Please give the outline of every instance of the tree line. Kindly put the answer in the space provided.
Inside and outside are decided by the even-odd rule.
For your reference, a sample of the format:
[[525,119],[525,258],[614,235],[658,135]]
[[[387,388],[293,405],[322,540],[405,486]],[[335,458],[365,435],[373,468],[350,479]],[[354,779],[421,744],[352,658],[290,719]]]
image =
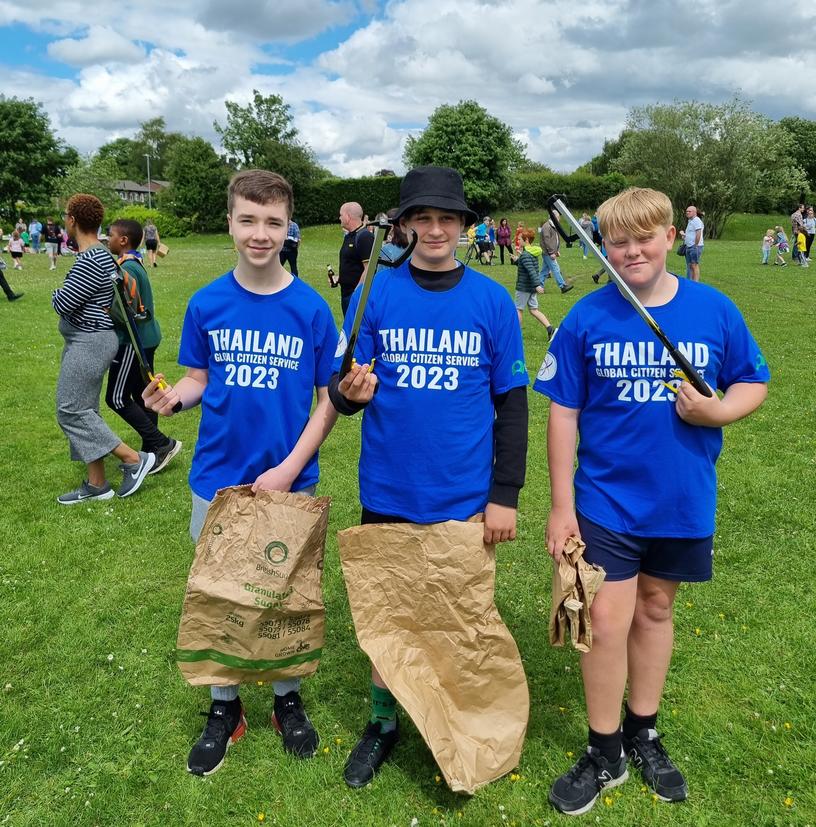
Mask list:
[[[308,206],[303,224],[323,216],[320,200],[349,188],[321,166],[294,126],[290,106],[278,95],[263,95],[256,90],[246,106],[227,100],[225,122],[212,124],[224,148],[220,155],[207,140],[167,131],[163,117],[144,122],[133,138],[116,138],[86,158],[55,136],[43,106],[32,99],[0,98],[0,212],[8,218],[15,214],[53,211],[54,201],[79,191],[94,192],[111,210],[123,206],[113,187],[116,180],[146,181],[149,155],[151,179],[170,182],[155,198],[160,212],[176,220],[175,227],[202,232],[224,230],[224,190],[231,174],[238,169],[257,166],[278,171],[292,182],[297,202]],[[717,238],[733,212],[785,210],[816,191],[816,122],[792,116],[776,122],[754,111],[739,97],[722,104],[685,101],[632,108],[621,135],[607,141],[599,154],[568,177],[578,199],[615,191],[630,183],[656,187],[671,196],[679,223],[686,205],[693,202],[705,210],[707,233]],[[564,182],[543,164],[530,161],[512,129],[473,100],[437,107],[421,134],[407,138],[403,159],[407,168],[425,164],[453,165],[462,173],[469,202],[479,211],[544,206],[530,203],[548,186]],[[366,179],[365,191],[389,197],[394,185]],[[575,202],[575,206],[594,207],[598,204]]]

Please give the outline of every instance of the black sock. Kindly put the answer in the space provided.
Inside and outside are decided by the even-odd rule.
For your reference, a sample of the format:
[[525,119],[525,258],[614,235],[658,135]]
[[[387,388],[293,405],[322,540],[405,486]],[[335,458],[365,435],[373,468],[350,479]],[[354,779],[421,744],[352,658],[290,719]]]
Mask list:
[[633,713],[626,703],[625,710],[625,716],[623,722],[623,736],[628,739],[634,738],[641,729],[656,729],[657,712],[651,715],[643,716]]
[[591,728],[589,728],[588,742],[590,747],[595,747],[607,761],[613,762],[619,760],[622,750],[622,737],[620,729],[610,734],[604,734],[596,732]]

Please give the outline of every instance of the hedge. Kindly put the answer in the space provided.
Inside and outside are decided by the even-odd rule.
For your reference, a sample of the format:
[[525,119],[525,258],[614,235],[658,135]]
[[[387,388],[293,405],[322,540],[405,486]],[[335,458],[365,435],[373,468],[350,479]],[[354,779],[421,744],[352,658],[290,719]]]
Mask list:
[[629,184],[621,174],[613,173],[602,176],[595,176],[588,173],[577,172],[570,174],[546,173],[520,173],[513,178],[506,203],[499,205],[504,208],[527,211],[544,208],[549,197],[554,194],[566,194],[568,206],[573,210],[579,208],[593,210],[605,200],[623,190]]
[[385,212],[398,205],[401,178],[394,176],[351,179],[343,179],[329,178],[307,186],[296,196],[294,218],[301,226],[338,223],[339,207],[345,202],[359,202],[371,219],[379,212]]
[[161,211],[137,205],[125,205],[107,211],[105,215],[105,226],[117,219],[130,219],[138,221],[143,227],[148,219],[152,219],[158,230],[160,236],[166,238],[187,236],[191,234],[192,230],[190,219],[177,217]]

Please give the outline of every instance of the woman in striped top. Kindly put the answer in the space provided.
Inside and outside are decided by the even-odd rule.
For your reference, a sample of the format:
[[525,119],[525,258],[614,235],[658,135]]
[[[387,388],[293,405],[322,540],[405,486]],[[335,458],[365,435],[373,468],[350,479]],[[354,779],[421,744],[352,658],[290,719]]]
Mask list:
[[103,380],[118,349],[118,339],[108,310],[113,302],[113,279],[116,274],[116,265],[110,253],[98,243],[97,234],[105,212],[101,203],[94,195],[78,194],[69,199],[64,218],[66,230],[78,243],[79,253],[62,286],[53,292],[52,305],[60,317],[59,328],[64,340],[57,391],[57,420],[69,442],[71,460],[87,463],[87,479],[76,489],[58,497],[60,504],[71,505],[88,500],[108,500],[115,494],[105,478],[104,457],[111,453],[119,459],[124,479],[117,492],[120,497],[128,496],[136,491],[155,463],[155,454],[135,451],[114,434],[99,414],[99,400]]

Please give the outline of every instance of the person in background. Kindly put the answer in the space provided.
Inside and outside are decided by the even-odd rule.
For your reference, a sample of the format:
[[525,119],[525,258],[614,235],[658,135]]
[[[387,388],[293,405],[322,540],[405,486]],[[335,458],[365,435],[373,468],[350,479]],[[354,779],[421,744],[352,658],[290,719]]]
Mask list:
[[21,261],[25,250],[24,242],[19,231],[15,228],[8,243],[8,249],[13,261],[14,270],[23,270]]
[[774,265],[778,265],[784,267],[787,263],[783,255],[789,252],[789,245],[787,237],[781,225],[777,225],[775,228],[776,236],[775,246],[777,250]]
[[806,257],[809,263],[810,259],[810,251],[816,231],[816,218],[813,207],[808,207],[804,221],[804,225],[806,236]]
[[159,232],[152,219],[148,219],[144,227],[144,242],[150,265],[155,268],[157,267],[156,257],[159,243],[161,241]]
[[[594,231],[593,223],[588,214],[589,213],[584,212],[579,222],[582,229],[591,237],[593,237]],[[583,259],[586,260],[588,256],[589,249],[586,243],[580,238],[580,245],[583,255]]]
[[[543,286],[548,276],[552,274],[561,292],[566,293],[573,289],[574,285],[566,283],[556,259],[560,256],[560,237],[552,219],[543,222],[539,229],[542,251],[541,284]],[[552,211],[555,218],[561,217],[557,211]]]
[[339,276],[341,295],[341,309],[344,317],[352,296],[364,273],[373,247],[374,237],[367,227],[367,217],[364,222],[363,208],[356,202],[347,202],[340,206],[339,217],[340,224],[345,233],[339,255]]
[[544,292],[541,274],[538,267],[538,257],[541,252],[540,247],[532,246],[535,238],[535,230],[524,230],[523,238],[525,245],[516,260],[517,270],[517,279],[515,289],[515,305],[518,312],[519,324],[523,325],[523,312],[526,307],[534,318],[546,328],[549,340],[553,336],[555,329],[546,316],[539,309],[537,295]]
[[697,206],[689,205],[686,210],[687,224],[685,231],[681,230],[680,234],[684,241],[686,249],[685,255],[687,267],[686,277],[697,283],[700,279],[700,260],[703,252],[704,240],[704,224],[699,216]]
[[287,235],[280,253],[280,261],[282,265],[288,261],[291,273],[294,277],[298,277],[298,272],[297,263],[299,248],[301,241],[301,236],[299,227],[297,223],[290,219],[288,224]]
[[507,249],[510,265],[514,260],[513,248],[511,245],[511,235],[512,231],[509,225],[507,218],[501,218],[496,237],[500,253],[500,263],[504,266],[504,250]]
[[42,229],[42,224],[34,217],[29,224],[28,230],[30,237],[32,251],[37,255],[40,251],[40,244]]
[[762,254],[762,265],[768,265],[771,250],[774,245],[774,233],[773,229],[768,229],[763,237],[761,250]]
[[[6,264],[1,255],[0,258],[0,289],[2,289],[10,303],[20,298],[24,295],[22,292],[16,293],[13,291],[5,277],[4,272],[6,268]],[[0,238],[2,238],[2,231],[0,228]]]
[[517,256],[523,247],[525,242],[523,237],[525,230],[524,222],[519,221],[515,232],[514,241],[514,249]]
[[57,258],[60,254],[60,250],[62,243],[62,229],[53,221],[51,217],[47,217],[45,226],[43,230],[43,236],[45,243],[46,252],[50,263],[49,270],[56,270],[56,266]]

